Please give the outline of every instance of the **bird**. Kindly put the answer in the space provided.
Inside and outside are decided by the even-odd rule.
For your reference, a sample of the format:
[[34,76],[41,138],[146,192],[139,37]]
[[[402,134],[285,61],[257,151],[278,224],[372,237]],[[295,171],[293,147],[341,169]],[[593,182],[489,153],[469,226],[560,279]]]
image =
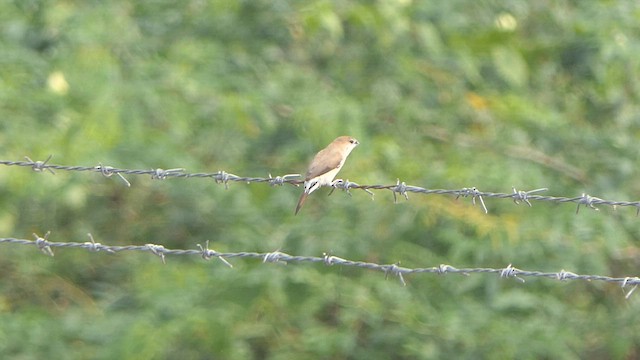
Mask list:
[[326,147],[317,153],[311,162],[305,175],[304,184],[304,190],[300,197],[295,210],[295,215],[297,215],[309,195],[321,186],[328,186],[333,185],[333,181],[336,176],[344,164],[348,156],[355,147],[359,145],[359,141],[353,137],[349,136],[340,136],[334,140]]

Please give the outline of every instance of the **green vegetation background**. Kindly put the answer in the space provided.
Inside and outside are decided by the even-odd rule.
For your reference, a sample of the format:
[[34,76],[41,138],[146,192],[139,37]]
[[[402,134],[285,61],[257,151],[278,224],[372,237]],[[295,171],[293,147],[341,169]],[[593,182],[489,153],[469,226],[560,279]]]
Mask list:
[[[311,156],[338,135],[349,134],[362,141],[339,176],[363,184],[391,184],[399,178],[411,185],[452,189],[475,186],[484,191],[506,192],[548,187],[548,194],[559,196],[591,195],[614,200],[637,200],[640,193],[638,163],[640,131],[640,7],[636,1],[314,1],[0,1],[0,159],[52,158],[55,164],[92,166],[101,163],[124,168],[184,168],[192,172],[228,171],[246,177],[303,173]],[[116,359],[466,358],[636,358],[640,356],[640,297],[625,298],[619,285],[528,278],[526,283],[490,275],[410,275],[407,286],[378,272],[309,264],[263,264],[254,260],[233,260],[234,268],[192,257],[169,257],[166,265],[147,253],[94,254],[80,249],[58,249],[52,259],[29,247],[3,244],[0,248],[0,359]],[[503,267],[510,263],[521,269],[615,276],[638,276],[640,224],[633,208],[576,211],[571,204],[536,203],[530,207],[487,198],[488,216],[466,199],[415,195],[394,205],[391,192],[377,192],[374,202],[365,192],[327,194],[326,188],[310,198],[300,216],[292,216],[300,188],[234,184],[227,190],[211,181],[130,177],[131,186],[90,173],[36,174],[25,168],[0,168],[0,237],[26,238],[52,230],[52,241],[86,241],[88,231],[100,242],[113,245],[157,243],[172,248],[192,248],[208,239],[216,251],[282,251],[300,256],[330,253],[344,258],[410,266]]]

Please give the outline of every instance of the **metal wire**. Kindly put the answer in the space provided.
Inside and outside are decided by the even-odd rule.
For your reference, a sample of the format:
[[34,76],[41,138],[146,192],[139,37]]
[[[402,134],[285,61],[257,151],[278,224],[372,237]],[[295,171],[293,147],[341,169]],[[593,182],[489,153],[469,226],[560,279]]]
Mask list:
[[219,252],[208,248],[209,242],[205,241],[205,245],[198,244],[198,249],[169,249],[161,245],[153,244],[118,246],[110,246],[96,242],[91,234],[88,234],[90,242],[56,242],[47,240],[51,232],[47,232],[43,237],[33,233],[35,240],[11,238],[0,238],[0,243],[14,244],[35,246],[48,256],[54,257],[53,248],[80,248],[95,252],[102,251],[113,254],[125,251],[137,251],[148,252],[157,256],[166,264],[166,255],[197,255],[206,260],[217,258],[229,267],[234,267],[227,259],[238,258],[249,258],[260,259],[264,263],[286,263],[301,262],[322,263],[328,266],[336,265],[380,271],[388,275],[396,276],[402,284],[406,286],[405,275],[426,273],[442,275],[449,274],[456,274],[467,275],[475,273],[482,273],[495,274],[503,278],[513,278],[523,282],[525,277],[537,277],[564,281],[569,280],[600,281],[619,284],[625,292],[625,298],[629,298],[640,284],[640,277],[612,277],[600,275],[582,275],[567,271],[563,269],[558,272],[548,272],[524,270],[516,268],[510,264],[504,268],[457,268],[450,265],[442,264],[433,267],[415,268],[402,267],[397,264],[379,264],[368,262],[350,260],[324,253],[322,257],[314,256],[302,256],[292,255],[277,251],[264,253],[256,252]]
[[[266,253],[250,252],[223,253],[208,249],[208,240],[204,246],[198,244],[199,249],[186,250],[168,249],[161,245],[153,244],[121,246],[110,246],[95,242],[90,233],[88,242],[54,242],[48,240],[49,232],[43,237],[34,234],[35,240],[8,238],[0,238],[0,243],[35,245],[46,255],[54,257],[53,247],[81,248],[96,252],[102,251],[114,254],[123,251],[140,251],[149,252],[159,257],[164,264],[167,255],[198,255],[205,259],[217,258],[227,266],[232,267],[227,259],[238,258],[254,258],[261,259],[263,263],[282,262],[307,262],[354,267],[380,271],[397,277],[406,286],[404,276],[418,273],[446,274],[450,273],[466,275],[474,273],[490,273],[524,282],[524,277],[539,277],[560,280],[578,280],[611,282],[620,284],[623,289],[630,288],[625,294],[626,299],[630,297],[640,283],[640,277],[611,277],[599,275],[581,275],[563,270],[556,272],[529,271],[515,268],[510,264],[504,268],[458,268],[445,264],[424,268],[409,268],[393,264],[379,264],[345,259],[324,253],[322,257],[310,256],[295,256],[278,251]],[[576,214],[582,205],[594,210],[599,210],[595,205],[624,206],[634,207],[640,213],[640,202],[606,200],[585,194],[575,197],[561,197],[536,195],[549,189],[543,188],[525,191],[515,189],[510,193],[481,192],[475,186],[456,190],[432,189],[409,185],[399,180],[393,185],[362,185],[346,180],[339,179],[334,181],[332,190],[341,189],[348,192],[353,189],[360,189],[373,196],[372,190],[391,190],[396,202],[398,194],[408,200],[408,193],[451,195],[457,197],[471,197],[473,205],[479,202],[485,213],[488,211],[483,198],[511,199],[515,204],[524,203],[530,207],[534,201],[546,201],[560,203],[577,203]],[[298,185],[303,182],[298,174],[290,174],[273,177],[242,177],[223,171],[212,173],[187,173],[184,168],[139,170],[117,168],[100,164],[96,166],[68,166],[49,164],[51,155],[45,161],[34,161],[27,157],[25,161],[12,161],[0,160],[0,165],[29,167],[36,172],[48,172],[55,175],[55,170],[85,172],[95,172],[107,177],[117,175],[128,186],[132,185],[123,175],[149,175],[152,179],[161,180],[169,178],[210,178],[228,188],[229,182],[266,183],[272,186],[287,184]]]
[[[533,202],[540,201],[577,204],[576,212],[577,214],[582,206],[598,211],[597,205],[606,205],[614,207],[636,207],[636,215],[640,214],[640,201],[624,201],[606,200],[583,193],[579,196],[571,197],[537,195],[548,190],[547,188],[543,188],[525,191],[512,188],[512,192],[506,193],[483,192],[474,187],[467,187],[460,189],[430,189],[406,184],[398,179],[396,184],[384,185],[363,185],[347,180],[337,179],[332,185],[334,189],[340,189],[348,192],[353,189],[360,189],[373,196],[372,190],[391,190],[396,202],[398,194],[408,200],[408,193],[418,193],[426,195],[434,194],[439,195],[451,195],[457,197],[470,197],[474,206],[478,200],[484,212],[489,213],[483,198],[510,199],[516,204],[523,203],[531,207]],[[54,175],[55,171],[94,172],[99,173],[106,177],[117,175],[129,187],[130,183],[123,175],[147,175],[156,180],[162,180],[170,178],[208,178],[222,184],[227,188],[230,182],[249,183],[266,183],[272,186],[289,184],[297,186],[303,182],[299,174],[289,174],[273,177],[247,177],[239,176],[223,171],[218,171],[214,173],[188,173],[183,168],[165,169],[158,168],[146,170],[140,169],[125,169],[99,164],[95,166],[69,166],[50,164],[51,155],[45,161],[34,161],[27,157],[25,161],[16,161],[0,160],[0,165],[28,167],[37,172],[47,171]]]

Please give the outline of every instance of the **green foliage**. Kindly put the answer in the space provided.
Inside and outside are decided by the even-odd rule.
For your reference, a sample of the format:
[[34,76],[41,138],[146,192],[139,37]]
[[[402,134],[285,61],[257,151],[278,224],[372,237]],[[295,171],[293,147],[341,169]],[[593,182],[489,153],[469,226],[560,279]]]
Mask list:
[[[632,1],[550,1],[510,2],[458,0],[434,2],[405,0],[372,2],[204,1],[29,1],[0,2],[0,150],[6,160],[54,157],[52,162],[69,165],[104,164],[127,168],[185,168],[192,172],[224,170],[238,175],[259,176],[302,173],[311,156],[338,135],[351,134],[361,141],[339,176],[363,184],[389,184],[399,180],[433,189],[476,186],[483,191],[505,192],[548,187],[550,195],[579,196],[582,192],[608,199],[633,200],[640,191],[637,180],[640,49],[639,7]],[[148,254],[104,254],[62,248],[50,259],[32,249],[6,245],[0,253],[0,357],[22,359],[51,358],[223,358],[227,359],[352,358],[635,358],[640,351],[638,297],[627,299],[616,285],[532,279],[524,283],[487,276],[408,276],[407,287],[376,272],[306,264],[277,265],[232,259],[234,269],[192,258],[169,258],[166,265]],[[373,202],[364,192],[313,194],[298,217],[292,214],[300,188],[231,184],[229,190],[200,179],[154,181],[136,176],[128,189],[118,179],[78,173],[36,174],[23,168],[0,168],[0,235],[22,238],[51,230],[53,241],[86,241],[87,231],[106,244],[160,244],[173,248],[194,248],[208,239],[216,251],[280,251],[300,255],[332,254],[346,258],[422,268],[446,263],[458,267],[503,267],[622,276],[637,276],[639,229],[632,209],[575,210],[568,204],[535,203],[533,208],[487,198],[488,216],[466,199],[414,195],[394,206],[391,193],[377,192]]]

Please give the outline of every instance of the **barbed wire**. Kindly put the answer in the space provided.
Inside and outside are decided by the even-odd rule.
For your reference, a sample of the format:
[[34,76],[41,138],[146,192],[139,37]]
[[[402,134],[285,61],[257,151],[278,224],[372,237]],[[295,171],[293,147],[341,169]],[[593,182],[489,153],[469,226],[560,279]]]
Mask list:
[[297,256],[278,251],[262,253],[258,252],[220,252],[210,249],[208,239],[204,245],[197,244],[198,249],[169,249],[161,245],[153,244],[117,246],[105,245],[95,241],[91,233],[87,234],[90,240],[86,242],[56,242],[48,240],[50,232],[48,232],[42,237],[34,233],[35,240],[11,238],[0,238],[0,243],[17,244],[35,246],[48,256],[54,257],[53,248],[80,248],[95,252],[102,251],[113,254],[124,251],[137,251],[148,252],[159,257],[164,265],[167,255],[197,255],[206,260],[216,258],[232,269],[233,265],[226,259],[239,258],[253,258],[262,260],[262,263],[280,263],[301,262],[322,263],[328,266],[336,265],[374,270],[383,272],[386,278],[390,275],[397,277],[402,284],[406,286],[405,275],[426,273],[443,275],[448,274],[459,274],[467,276],[474,273],[481,273],[496,274],[502,278],[513,278],[523,283],[525,282],[525,277],[535,277],[551,279],[562,281],[570,280],[599,281],[619,284],[625,293],[626,300],[630,297],[640,284],[640,277],[612,277],[600,275],[582,275],[567,271],[552,272],[532,271],[515,268],[510,264],[504,268],[457,268],[450,265],[442,264],[437,266],[422,268],[413,268],[403,267],[398,264],[380,264],[368,262],[350,260],[324,253],[322,257],[312,256]]
[[[598,211],[597,205],[607,205],[615,208],[619,206],[636,208],[636,215],[640,214],[640,201],[622,201],[606,200],[583,193],[579,196],[571,197],[536,195],[549,189],[541,188],[527,191],[517,190],[514,186],[511,193],[483,192],[472,186],[454,190],[440,189],[428,189],[423,187],[408,185],[398,179],[395,184],[385,185],[363,185],[347,180],[338,179],[334,181],[332,190],[341,189],[351,195],[350,190],[355,189],[363,190],[373,197],[374,193],[370,190],[390,190],[393,194],[394,202],[397,202],[398,194],[409,200],[408,193],[447,195],[453,195],[457,198],[464,197],[470,197],[474,206],[479,202],[484,212],[489,213],[483,198],[510,199],[517,205],[523,203],[531,207],[533,201],[542,201],[560,203],[577,203],[576,215],[582,206]],[[141,169],[125,169],[99,164],[95,166],[69,166],[50,164],[51,154],[45,161],[34,161],[25,156],[26,161],[16,161],[0,160],[0,165],[29,167],[36,172],[42,172],[47,171],[55,175],[55,170],[83,172],[95,172],[107,177],[116,175],[128,186],[132,186],[124,175],[149,175],[152,179],[161,180],[172,178],[209,178],[224,185],[227,190],[229,182],[254,183],[266,183],[272,186],[280,186],[287,184],[297,186],[303,183],[300,174],[289,174],[273,177],[269,173],[268,177],[247,177],[239,176],[223,171],[218,171],[214,173],[189,173],[183,168],[164,169],[158,168],[145,170]]]
[[[467,275],[475,273],[487,273],[496,274],[504,278],[514,278],[524,283],[524,277],[539,277],[560,280],[574,280],[601,281],[620,284],[623,290],[630,288],[625,294],[625,298],[629,298],[640,284],[640,277],[612,277],[600,275],[582,275],[567,271],[549,272],[522,270],[514,267],[510,264],[504,268],[457,268],[446,264],[425,268],[409,268],[394,264],[379,264],[368,262],[350,260],[324,253],[322,257],[312,256],[296,256],[277,251],[264,253],[256,252],[219,252],[208,248],[209,240],[203,246],[198,243],[198,249],[185,250],[181,249],[169,249],[156,244],[117,246],[104,245],[95,241],[90,233],[88,242],[56,242],[48,240],[49,232],[42,237],[34,233],[35,240],[11,238],[0,238],[0,243],[34,245],[48,256],[54,256],[53,247],[82,248],[94,252],[104,251],[113,254],[123,251],[138,251],[149,252],[159,257],[165,264],[167,255],[198,255],[207,260],[217,258],[230,268],[234,266],[226,259],[239,258],[254,258],[261,259],[263,263],[311,262],[368,269],[384,272],[386,277],[390,275],[395,276],[406,286],[405,275],[427,273],[444,275],[449,273]],[[512,187],[513,193],[501,193],[483,192],[474,187],[453,190],[439,189],[430,189],[406,184],[398,179],[394,185],[363,185],[347,180],[337,179],[332,185],[331,193],[336,189],[344,190],[351,196],[350,189],[360,189],[373,196],[372,190],[391,190],[396,203],[399,195],[408,200],[408,193],[451,195],[457,197],[470,197],[474,206],[478,201],[486,214],[488,211],[483,198],[511,199],[515,204],[524,203],[530,207],[533,201],[547,201],[559,203],[577,203],[576,214],[583,205],[594,210],[599,210],[595,205],[624,206],[635,207],[640,214],[640,202],[606,200],[586,194],[576,197],[561,197],[536,195],[549,189],[543,188],[526,191],[520,191]],[[210,178],[228,188],[229,182],[259,183],[267,183],[272,186],[288,184],[297,186],[303,183],[299,174],[290,174],[273,177],[242,177],[223,171],[212,173],[187,173],[184,168],[164,169],[159,168],[147,170],[117,168],[100,164],[96,166],[69,166],[50,164],[51,155],[45,161],[34,161],[27,157],[25,161],[14,161],[0,160],[0,165],[29,167],[36,172],[49,172],[55,175],[55,170],[85,172],[95,172],[107,177],[118,176],[129,188],[131,184],[124,175],[149,175],[152,179],[159,180],[170,178]]]

